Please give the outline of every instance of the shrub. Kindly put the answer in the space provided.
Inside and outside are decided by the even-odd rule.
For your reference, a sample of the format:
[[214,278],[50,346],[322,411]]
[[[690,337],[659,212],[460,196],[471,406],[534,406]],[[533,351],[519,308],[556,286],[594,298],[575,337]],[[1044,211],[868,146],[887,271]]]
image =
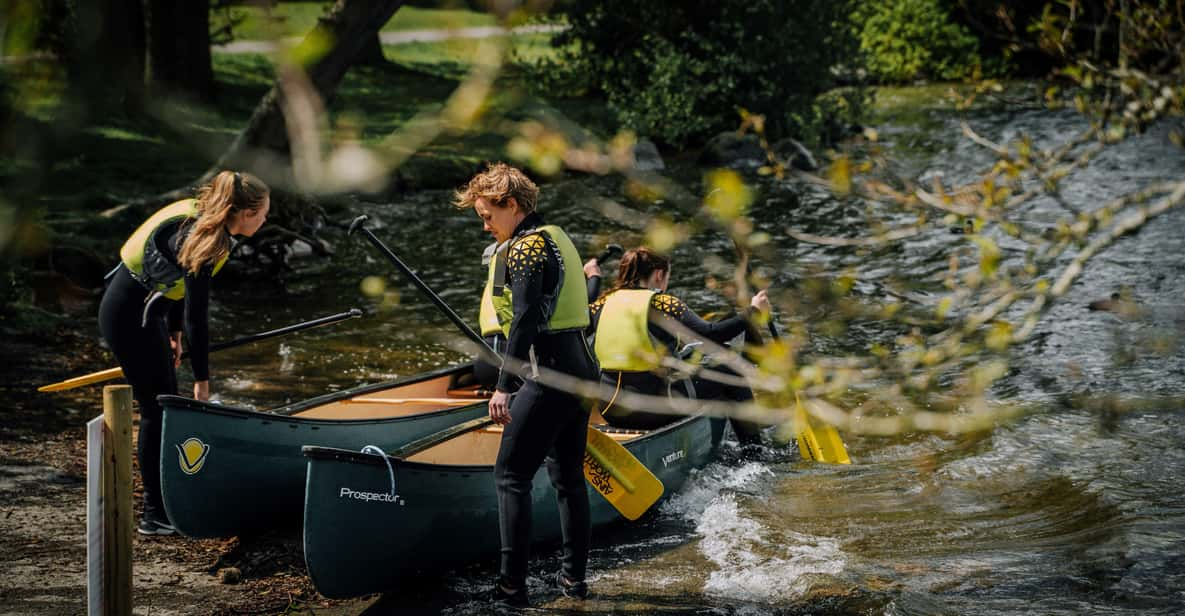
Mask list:
[[537,81],[550,93],[595,94],[605,97],[624,125],[667,145],[681,146],[702,141],[716,132],[737,128],[740,108],[765,115],[767,130],[774,136],[785,134],[796,125],[796,118],[812,116],[815,97],[837,85],[836,68],[856,56],[857,43],[850,28],[844,25],[854,0],[654,0],[640,3],[633,0],[573,0],[566,9],[571,28],[552,40],[560,50],[557,58],[536,64]]
[[907,82],[922,78],[946,80],[960,79],[971,74],[980,62],[977,39],[963,26],[952,20],[949,0],[895,0],[891,2],[864,0],[856,12],[854,21],[868,69],[878,80],[886,82]]

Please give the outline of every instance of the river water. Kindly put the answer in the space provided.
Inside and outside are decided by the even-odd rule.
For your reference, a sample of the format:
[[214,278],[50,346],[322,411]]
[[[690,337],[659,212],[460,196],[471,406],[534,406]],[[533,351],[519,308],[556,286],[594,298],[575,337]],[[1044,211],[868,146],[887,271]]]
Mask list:
[[[557,599],[544,580],[559,564],[552,547],[539,551],[532,566],[532,591],[547,606],[590,613],[816,614],[1177,614],[1185,612],[1185,418],[1178,407],[1111,415],[1063,407],[1056,402],[1066,393],[1180,394],[1185,388],[1185,210],[1172,211],[1102,252],[1024,346],[1014,350],[1010,374],[991,391],[996,398],[1046,404],[1047,410],[981,433],[958,435],[912,433],[886,437],[844,436],[855,464],[843,467],[803,463],[792,447],[768,447],[755,458],[742,458],[732,446],[644,522],[596,533],[590,568],[594,599],[580,607]],[[359,306],[372,312],[365,318],[218,354],[213,362],[215,395],[227,403],[267,408],[321,393],[415,373],[464,360],[457,335],[439,313],[361,240],[338,239],[336,259],[300,269],[281,282],[219,288],[213,313],[215,338],[225,339]],[[895,268],[915,281],[915,297],[936,301],[950,253],[968,240],[936,223],[932,232],[870,255],[800,243],[787,237],[787,225],[817,234],[847,234],[865,223],[864,213],[800,182],[761,180],[753,214],[759,228],[771,234],[779,266],[774,281],[789,285],[809,263],[830,270],[855,265],[871,283]],[[358,204],[378,234],[461,314],[474,319],[484,272],[478,258],[487,241],[473,213],[452,210],[447,192],[424,191],[390,204]],[[1156,130],[1111,149],[1066,184],[1065,204],[1085,210],[1140,185],[1185,176],[1185,155]],[[987,153],[959,136],[958,117],[947,111],[914,112],[880,125],[881,140],[913,174],[944,173],[948,179],[966,178],[992,161]],[[623,201],[620,179],[581,177],[544,185],[541,209],[590,254],[609,241],[635,246],[642,236],[625,222],[607,221],[593,204],[605,199]],[[494,572],[494,558],[461,571],[409,583],[407,591],[383,596],[366,614],[417,612],[473,613]],[[982,112],[968,121],[978,132],[1001,143],[1028,131],[1042,144],[1065,138],[1083,125],[1072,113],[1031,110]],[[701,312],[725,308],[727,301],[704,286],[698,264],[711,255],[730,261],[733,247],[728,239],[706,232],[676,250],[672,290]],[[1086,306],[1124,287],[1145,305],[1145,318],[1131,322]],[[891,327],[849,330],[842,340],[813,340],[816,350],[833,351],[891,341]],[[1051,226],[1066,210],[1048,198],[1028,209],[1026,220]],[[380,296],[363,294],[360,281],[372,274],[388,285]],[[698,170],[682,168],[674,173],[694,191]],[[1005,247],[1005,260],[1020,258],[1005,238],[988,232]]]

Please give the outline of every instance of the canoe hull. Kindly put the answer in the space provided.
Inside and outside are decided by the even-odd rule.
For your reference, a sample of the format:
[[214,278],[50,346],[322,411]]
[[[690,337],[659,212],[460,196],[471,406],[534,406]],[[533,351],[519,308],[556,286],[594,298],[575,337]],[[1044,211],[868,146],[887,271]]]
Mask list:
[[[493,556],[499,549],[498,513],[492,466],[450,466],[409,462],[390,457],[390,470],[381,456],[365,456],[337,450],[307,448],[308,467],[305,500],[304,541],[307,570],[319,592],[328,597],[343,598],[393,589],[408,573],[451,568]],[[708,463],[714,456],[724,431],[723,421],[695,416],[623,444],[663,481],[667,496],[681,488],[692,469]],[[554,491],[544,468],[535,476],[532,491],[532,535],[536,541],[554,541],[561,536]],[[593,527],[625,519],[598,493],[588,487]],[[393,473],[396,496],[391,496]]]
[[[307,418],[210,405],[183,398],[161,396],[164,413],[162,429],[161,470],[162,493],[167,514],[178,531],[190,537],[226,537],[279,527],[299,525],[304,494],[305,464],[300,447],[312,444],[358,450],[367,445],[376,445],[385,451],[487,413],[485,401],[418,415],[385,419],[336,420]],[[375,390],[371,387],[335,394],[343,399]]]

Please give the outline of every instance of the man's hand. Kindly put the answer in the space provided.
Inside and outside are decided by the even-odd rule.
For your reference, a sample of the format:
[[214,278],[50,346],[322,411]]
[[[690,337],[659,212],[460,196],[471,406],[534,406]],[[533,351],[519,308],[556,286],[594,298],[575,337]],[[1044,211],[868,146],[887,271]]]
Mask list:
[[590,259],[584,264],[583,268],[586,278],[599,277],[603,275],[600,267],[596,259]]
[[510,411],[511,394],[497,390],[489,401],[489,416],[496,424],[503,425],[509,424],[511,420]]
[[175,369],[179,367],[181,363],[182,349],[182,331],[176,331],[171,334],[169,343],[173,353],[174,367]]

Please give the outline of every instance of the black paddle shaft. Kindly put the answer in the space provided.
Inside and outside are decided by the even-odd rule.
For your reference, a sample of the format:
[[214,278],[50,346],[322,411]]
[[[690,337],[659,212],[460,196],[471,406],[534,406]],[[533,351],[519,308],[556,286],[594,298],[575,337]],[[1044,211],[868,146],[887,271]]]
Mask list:
[[[353,308],[348,311],[268,331],[250,335],[230,341],[210,345],[208,351],[213,352],[227,349],[267,339],[335,323],[345,320],[362,316],[364,312],[357,308]],[[191,354],[187,351],[182,354],[182,358],[186,358]]]
[[369,216],[361,215],[354,219],[349,227],[348,234],[352,234],[357,230],[362,231],[373,246],[385,255],[392,264],[409,278],[416,287],[428,297],[463,334],[477,344],[492,357],[498,357],[494,351],[479,334],[472,329],[467,323],[424,282],[420,279],[416,273],[389,248],[371,231],[363,225]]

